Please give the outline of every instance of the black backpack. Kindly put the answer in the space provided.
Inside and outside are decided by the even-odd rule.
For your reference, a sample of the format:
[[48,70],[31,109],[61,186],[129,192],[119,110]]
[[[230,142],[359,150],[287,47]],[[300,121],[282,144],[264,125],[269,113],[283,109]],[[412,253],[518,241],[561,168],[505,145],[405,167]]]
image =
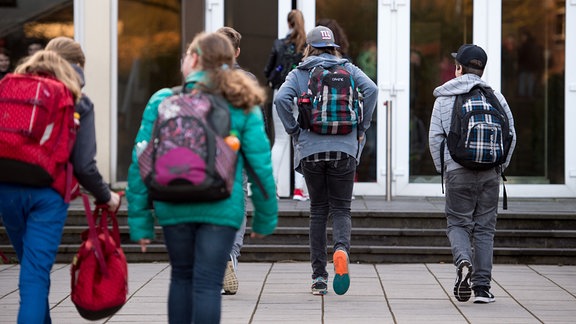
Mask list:
[[457,96],[452,113],[451,125],[446,144],[452,158],[458,163],[466,168],[473,170],[487,170],[505,163],[509,152],[513,137],[511,132],[508,118],[491,88],[476,85],[468,93]]
[[[513,140],[513,135],[510,130],[509,120],[499,101],[494,94],[494,90],[487,86],[475,85],[468,93],[458,95],[455,100],[452,112],[450,130],[446,140],[442,141],[440,151],[442,186],[444,171],[444,151],[447,146],[452,159],[467,169],[476,170],[488,170],[499,166],[505,163]],[[505,186],[503,186],[503,209],[507,209],[507,195]],[[501,176],[504,182],[508,180],[501,171]]]
[[289,72],[296,68],[301,61],[303,56],[302,53],[297,52],[295,44],[291,43],[284,43],[283,44],[281,53],[279,54],[279,58],[276,65],[274,69],[270,74],[268,80],[270,86],[274,89],[278,89],[284,82]]

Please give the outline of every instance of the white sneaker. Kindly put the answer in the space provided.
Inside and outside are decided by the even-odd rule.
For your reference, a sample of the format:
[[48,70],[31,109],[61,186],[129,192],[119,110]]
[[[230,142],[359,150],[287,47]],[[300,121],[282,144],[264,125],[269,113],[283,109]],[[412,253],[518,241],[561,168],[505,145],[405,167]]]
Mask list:
[[226,269],[223,281],[223,285],[222,294],[227,295],[233,295],[237,293],[239,284],[238,279],[235,272],[234,264],[232,260],[231,260],[227,262],[227,264]]

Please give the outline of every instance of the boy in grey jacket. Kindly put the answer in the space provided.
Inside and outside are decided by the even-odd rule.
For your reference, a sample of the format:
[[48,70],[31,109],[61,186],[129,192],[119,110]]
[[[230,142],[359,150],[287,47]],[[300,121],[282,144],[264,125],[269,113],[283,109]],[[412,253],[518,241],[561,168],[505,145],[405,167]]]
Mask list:
[[[294,149],[294,169],[303,174],[309,190],[310,200],[310,254],[312,269],[312,294],[323,295],[327,293],[328,271],[327,273],[326,229],[328,218],[331,217],[333,222],[333,258],[335,273],[333,284],[334,291],[338,294],[343,294],[348,290],[350,281],[348,268],[351,230],[351,215],[350,208],[356,170],[365,141],[365,132],[369,127],[376,104],[378,90],[374,82],[356,66],[341,58],[336,49],[338,45],[334,43],[334,35],[328,27],[317,26],[308,33],[304,58],[298,67],[290,72],[278,92],[274,101],[279,116],[287,133],[292,137]],[[346,135],[333,135],[317,134],[300,126],[293,114],[295,98],[307,92],[310,72],[313,68],[320,65],[327,69],[336,65],[341,65],[349,72],[357,87],[364,97],[364,104],[362,125]]]
[[[497,167],[484,171],[476,171],[465,168],[452,159],[447,148],[443,152],[444,166],[441,162],[441,147],[449,134],[454,103],[458,95],[467,93],[476,85],[488,86],[481,78],[487,61],[487,56],[483,49],[476,45],[466,44],[460,47],[457,53],[451,53],[455,60],[455,78],[436,88],[433,93],[436,98],[431,118],[429,134],[430,151],[437,171],[445,173],[447,233],[451,246],[454,264],[457,268],[457,276],[454,289],[454,295],[458,301],[464,302],[469,300],[473,289],[475,296],[474,303],[488,303],[496,301],[490,290],[494,237],[496,229],[497,212],[499,195],[500,175],[510,162],[516,142],[516,137],[512,113],[503,95],[495,90],[494,93],[508,117],[510,128],[513,138],[505,163]],[[473,242],[473,254],[471,239]]]

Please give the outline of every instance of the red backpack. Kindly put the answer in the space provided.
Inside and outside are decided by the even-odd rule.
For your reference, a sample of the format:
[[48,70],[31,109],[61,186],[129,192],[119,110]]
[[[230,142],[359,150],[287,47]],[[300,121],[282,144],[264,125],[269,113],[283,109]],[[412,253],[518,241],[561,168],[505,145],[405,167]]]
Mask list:
[[72,95],[65,85],[52,77],[23,74],[7,74],[0,82],[0,182],[12,183],[38,187],[52,187],[62,195],[67,202],[72,198],[72,194],[78,190],[69,158],[76,138],[77,125],[75,121],[74,102]]

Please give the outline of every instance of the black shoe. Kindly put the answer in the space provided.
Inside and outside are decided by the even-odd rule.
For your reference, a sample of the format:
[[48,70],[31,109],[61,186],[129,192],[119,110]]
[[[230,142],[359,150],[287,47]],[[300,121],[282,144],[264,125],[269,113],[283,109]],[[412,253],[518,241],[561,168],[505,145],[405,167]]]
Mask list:
[[472,272],[472,268],[471,263],[467,260],[463,260],[458,263],[457,269],[457,275],[455,284],[454,289],[454,295],[457,300],[461,302],[465,302],[469,300],[471,296],[471,287],[470,280]]
[[319,278],[314,279],[312,284],[311,289],[313,295],[323,295],[327,294],[327,280],[322,277],[317,277]]
[[474,290],[475,299],[474,297],[474,303],[490,303],[495,302],[495,298],[493,294],[491,293],[490,292],[488,287],[486,286],[476,286],[473,288]]

